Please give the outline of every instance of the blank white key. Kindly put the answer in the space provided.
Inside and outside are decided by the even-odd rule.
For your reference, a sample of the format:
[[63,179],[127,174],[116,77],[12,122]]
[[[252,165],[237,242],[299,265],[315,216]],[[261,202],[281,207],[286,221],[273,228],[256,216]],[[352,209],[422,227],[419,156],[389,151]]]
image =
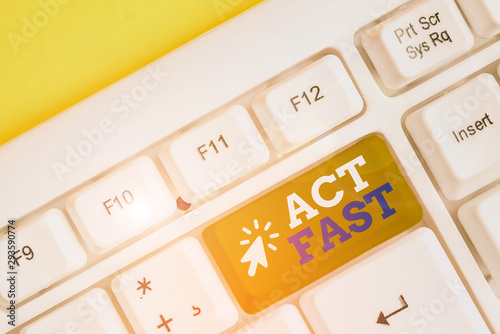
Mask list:
[[181,333],[185,334],[206,333],[220,333],[234,324],[238,318],[237,312],[198,241],[190,237],[180,241],[128,270],[113,280],[112,285],[113,291],[137,334],[152,333]]
[[238,104],[231,107],[222,114],[194,129],[182,135],[163,149],[160,155],[162,161],[170,175],[183,200],[192,203],[214,192],[267,162],[269,158],[269,151],[248,113],[246,109]]
[[97,253],[102,253],[118,245],[171,215],[176,207],[175,201],[151,159],[146,157],[139,157],[125,168],[97,182],[69,199],[66,206],[78,229],[91,251]]
[[278,151],[285,153],[303,144],[313,138],[353,117],[363,110],[363,101],[342,63],[338,57],[331,55],[327,55],[289,78],[273,86],[256,97],[252,106],[272,143]]
[[406,126],[445,196],[452,200],[457,200],[462,198],[500,177],[500,152],[497,147],[500,140],[500,89],[494,77],[489,74],[480,74],[459,87],[437,99],[421,109],[409,115],[406,120]]
[[500,33],[500,1],[496,0],[458,0],[458,3],[469,21],[473,29],[480,37],[487,38],[493,37],[495,35]]
[[95,288],[37,321],[22,330],[20,334],[43,334],[47,333],[66,334],[75,333],[84,334],[88,333],[97,334],[126,334],[130,333],[126,329],[111,301],[106,291],[100,288]]
[[500,287],[500,216],[500,186],[497,186],[471,200],[460,207],[458,211],[458,216],[468,235],[497,285]]
[[420,228],[351,268],[340,273],[302,296],[300,304],[314,331],[319,334],[326,333],[337,333],[404,334],[417,333],[436,334],[451,333],[470,334],[483,334],[490,333],[474,304],[432,231],[426,228]]
[[[11,272],[17,273],[15,296],[18,302],[30,296],[47,287],[81,267],[86,263],[87,257],[63,213],[57,209],[51,209],[32,221],[15,229],[15,242],[16,250],[14,263],[7,263],[8,240],[6,235],[0,240],[0,253],[5,260],[0,262],[0,271],[9,278]],[[3,304],[7,300],[10,284],[0,284],[0,298]],[[9,266],[14,264],[14,268]]]
[[265,314],[260,318],[234,333],[237,334],[277,334],[275,333],[284,334],[310,334],[310,332],[296,307],[290,304],[286,304],[281,306],[270,314]]
[[473,46],[473,37],[454,1],[450,0],[424,0],[417,2],[413,5],[400,11],[395,15],[369,29],[362,34],[361,41],[363,46],[385,85],[391,89],[399,89],[451,61],[468,51]]

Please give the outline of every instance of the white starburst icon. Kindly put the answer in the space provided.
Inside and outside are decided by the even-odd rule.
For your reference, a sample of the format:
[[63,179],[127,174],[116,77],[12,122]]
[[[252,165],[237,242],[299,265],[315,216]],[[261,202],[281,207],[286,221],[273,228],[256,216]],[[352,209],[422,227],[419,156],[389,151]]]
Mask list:
[[[269,267],[268,266],[266,251],[262,236],[258,235],[253,242],[241,259],[240,262],[243,263],[250,262],[248,272],[249,277],[254,277],[259,263],[265,268]],[[242,227],[242,231],[248,235],[252,235],[252,231],[246,227]],[[250,239],[245,239],[240,241],[240,245],[245,245],[250,244]],[[267,246],[270,250],[276,251],[277,247],[271,243],[268,243]],[[255,231],[259,230],[259,224],[257,219],[254,219],[254,227]],[[269,235],[270,240],[279,237],[279,233],[273,233]],[[267,232],[273,223],[269,222],[264,226],[264,231]]]

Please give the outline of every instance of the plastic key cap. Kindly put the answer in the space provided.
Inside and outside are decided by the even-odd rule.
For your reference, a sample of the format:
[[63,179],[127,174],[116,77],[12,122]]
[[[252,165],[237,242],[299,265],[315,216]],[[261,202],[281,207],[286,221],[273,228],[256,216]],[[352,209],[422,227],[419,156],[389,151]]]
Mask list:
[[411,136],[418,147],[443,193],[448,199],[458,200],[488,184],[500,176],[500,152],[497,147],[500,140],[500,88],[496,80],[492,75],[484,73],[477,76],[457,88],[409,115],[405,122]]
[[320,278],[366,251],[418,223],[423,215],[421,207],[382,138],[373,135],[360,140],[355,144],[235,211],[206,228],[203,232],[204,239],[242,308],[248,313],[257,313]]
[[480,36],[484,38],[490,38],[500,33],[500,2],[497,0],[457,0],[458,3],[468,19],[474,31]]
[[[0,271],[7,275],[11,272],[17,273],[18,278],[17,282],[16,297],[18,302],[38,292],[83,266],[87,260],[87,256],[75,235],[63,213],[57,209],[51,209],[33,220],[15,229],[15,246],[16,250],[13,254],[13,260],[8,262],[6,254],[8,247],[8,235],[4,236],[0,242],[0,252],[5,260],[0,262]],[[5,284],[0,284],[0,299],[6,303],[9,285]]]
[[171,215],[176,207],[175,201],[151,159],[143,156],[138,158],[124,168],[99,181],[68,199],[66,206],[78,229],[89,248],[96,253],[102,253],[118,245]]
[[424,0],[417,2],[365,31],[361,38],[362,44],[384,84],[390,89],[397,90],[438,68],[467,52],[473,46],[473,37],[454,0]]
[[114,279],[112,285],[113,291],[135,330],[139,334],[169,332],[190,334],[203,333],[211,333],[216,334],[225,330],[235,323],[238,318],[237,312],[198,241],[194,238],[188,237],[146,259]]
[[125,327],[105,290],[99,288],[95,288],[69,303],[59,308],[53,312],[29,325],[21,331],[21,334],[60,333],[77,333],[108,334],[127,334],[129,333]]
[[353,117],[362,111],[364,103],[345,68],[339,58],[333,55],[327,55],[308,66],[294,75],[273,86],[256,97],[252,105],[258,117],[275,148],[280,152],[285,153],[303,144],[313,138]]
[[500,185],[497,186],[478,196],[469,201],[460,207],[458,212],[458,216],[468,235],[489,271],[496,284],[500,287],[500,228],[499,220],[500,214]]
[[231,107],[220,115],[180,136],[173,142],[166,145],[160,154],[161,159],[184,201],[192,203],[220,189],[265,163],[269,158],[269,151],[248,113],[244,106],[236,105]]
[[420,228],[393,244],[309,291],[301,297],[300,304],[316,333],[360,333],[381,334],[424,333],[428,334],[461,333],[489,334],[490,332],[434,234],[428,228]]

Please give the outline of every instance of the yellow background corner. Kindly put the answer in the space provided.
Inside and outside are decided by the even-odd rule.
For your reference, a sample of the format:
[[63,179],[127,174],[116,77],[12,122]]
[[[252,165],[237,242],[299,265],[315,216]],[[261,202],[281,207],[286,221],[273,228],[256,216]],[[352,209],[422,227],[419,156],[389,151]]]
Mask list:
[[251,7],[263,0],[123,0],[41,0],[7,1],[0,1],[0,145],[12,139],[89,96]]

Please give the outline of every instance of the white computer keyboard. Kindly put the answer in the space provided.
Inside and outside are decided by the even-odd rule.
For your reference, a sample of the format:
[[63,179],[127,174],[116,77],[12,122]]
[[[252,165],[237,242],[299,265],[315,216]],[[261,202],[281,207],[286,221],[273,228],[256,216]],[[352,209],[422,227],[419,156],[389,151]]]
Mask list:
[[500,148],[500,3],[496,0],[359,0],[347,2],[323,0],[268,0],[75,106],[0,148],[0,268],[5,278],[0,286],[1,332],[30,334],[51,333],[235,333],[239,334],[368,333],[500,333]]

